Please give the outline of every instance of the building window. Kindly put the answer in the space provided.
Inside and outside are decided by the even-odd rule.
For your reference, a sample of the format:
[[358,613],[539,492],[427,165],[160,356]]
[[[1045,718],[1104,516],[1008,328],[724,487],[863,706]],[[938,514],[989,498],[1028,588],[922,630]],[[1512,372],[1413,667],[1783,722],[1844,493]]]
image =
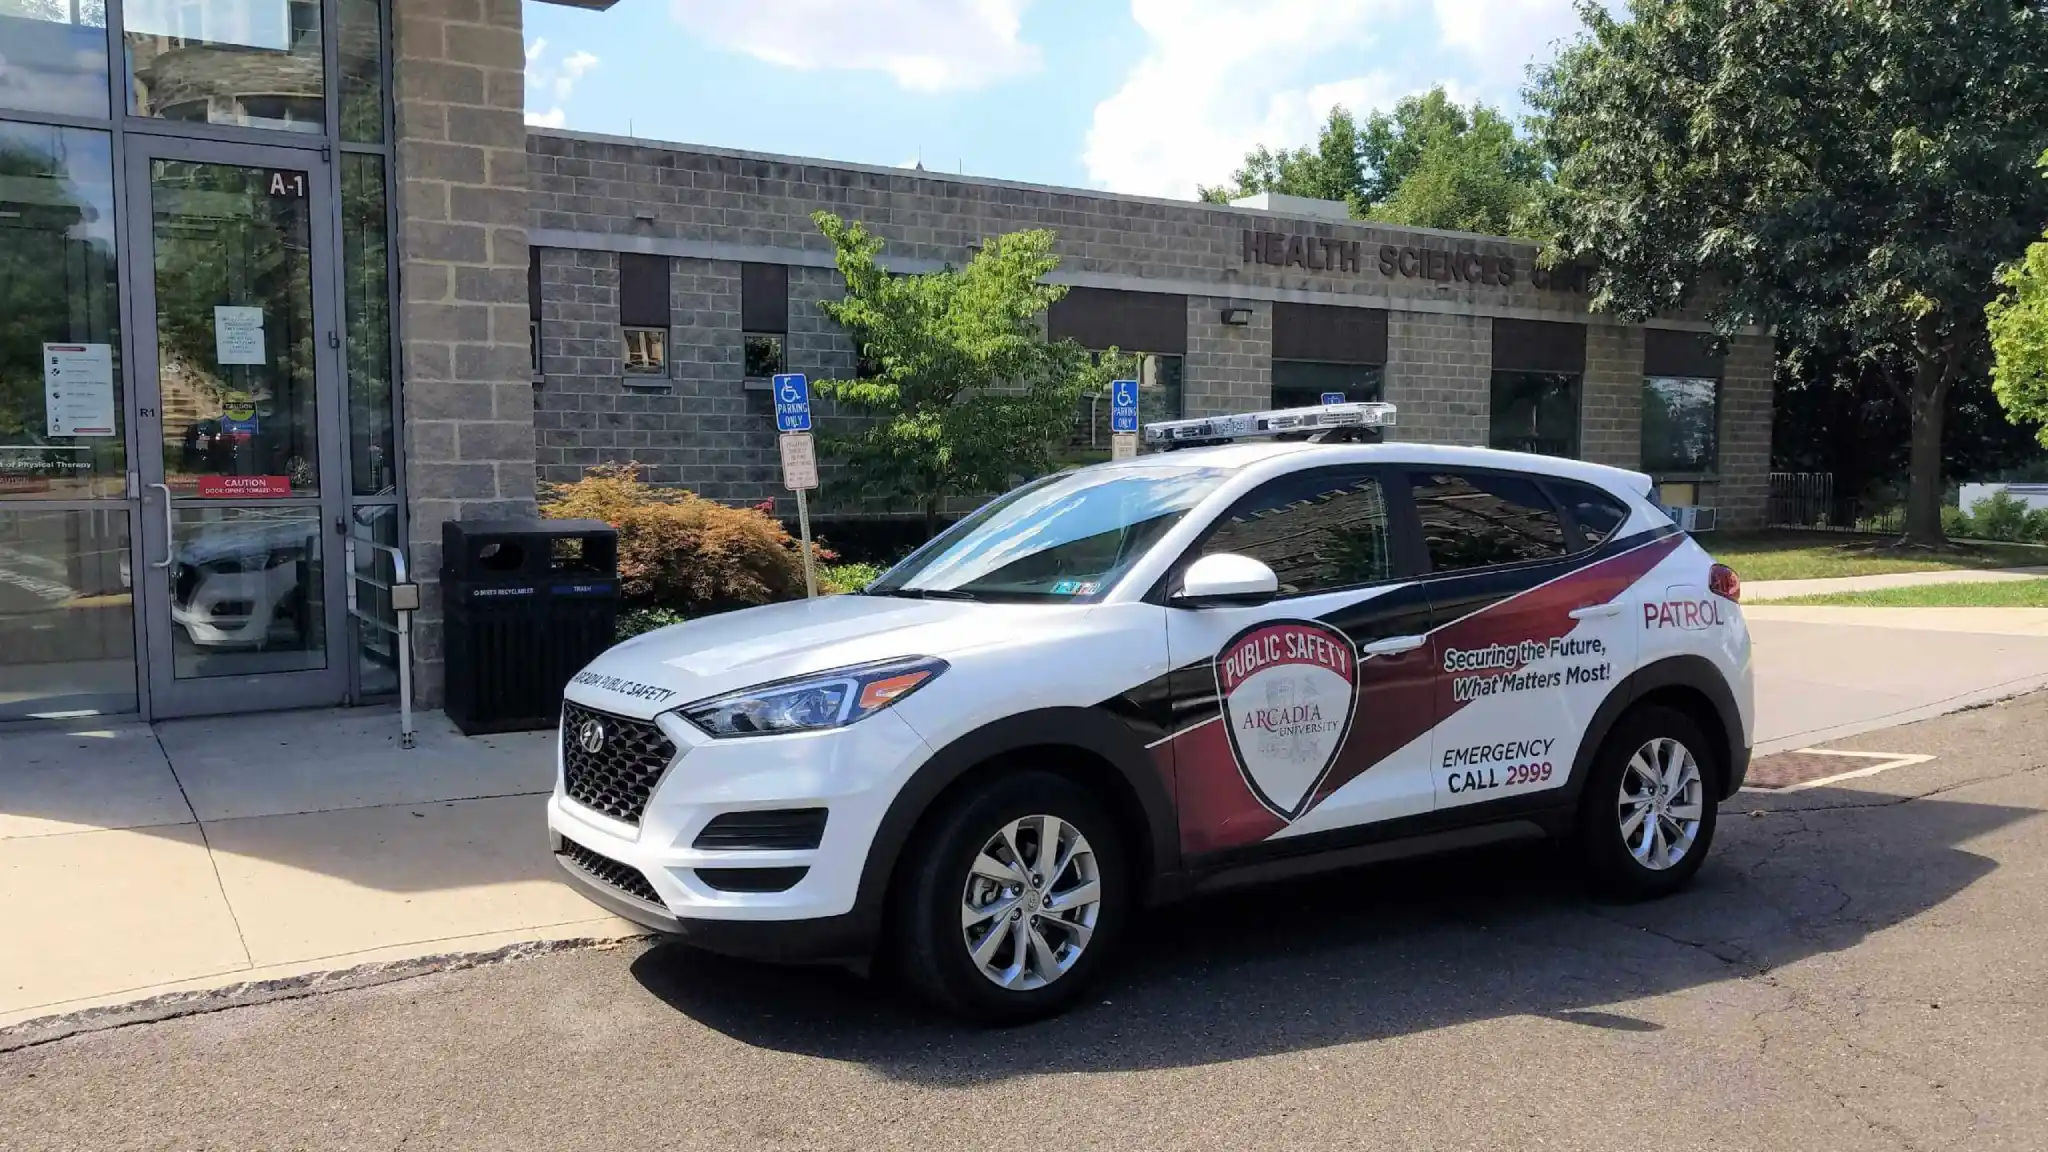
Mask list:
[[56,113],[103,119],[109,116],[106,11],[104,1],[24,3],[18,0],[0,5],[0,83],[0,107],[21,111]]
[[1719,409],[1719,383],[1718,379],[1652,376],[1645,379],[1642,412],[1641,469],[1654,473],[1711,473],[1717,468],[1717,433]]
[[1528,476],[1500,473],[1421,473],[1411,476],[1411,488],[1433,572],[1444,573],[1555,558],[1566,554],[1562,523],[1556,508]]
[[783,265],[742,263],[741,268],[741,323],[744,354],[744,375],[747,380],[765,380],[786,370],[785,350],[788,328],[788,267]]
[[161,0],[138,0],[123,7],[124,43],[133,113],[145,117],[315,133],[325,132],[324,59],[319,0],[212,0],[206,3],[168,3]]
[[1489,446],[1493,448],[1571,458],[1577,457],[1579,449],[1579,410],[1581,378],[1576,374],[1517,371],[1498,371],[1492,374]]
[[635,375],[664,375],[667,368],[666,348],[670,313],[670,274],[668,258],[635,253],[624,253],[619,256],[619,314],[624,338],[623,371]]
[[1272,366],[1272,407],[1283,408],[1319,405],[1326,395],[1341,394],[1347,402],[1379,401],[1383,394],[1384,368],[1377,365],[1312,362],[1308,361],[1276,360]]
[[527,279],[529,311],[529,345],[531,374],[537,383],[542,377],[541,332],[542,312],[541,248],[530,246]]
[[655,375],[666,373],[666,329],[629,327],[624,329],[624,348],[623,365],[625,373]]
[[1723,357],[1710,334],[1650,328],[1644,332],[1644,388],[1641,419],[1641,468],[1654,473],[1712,473],[1718,468],[1718,417]]
[[1492,322],[1492,367],[1489,442],[1491,447],[1565,457],[1576,457],[1581,447],[1579,434],[1581,389],[1585,367],[1586,327],[1580,324],[1497,319]]

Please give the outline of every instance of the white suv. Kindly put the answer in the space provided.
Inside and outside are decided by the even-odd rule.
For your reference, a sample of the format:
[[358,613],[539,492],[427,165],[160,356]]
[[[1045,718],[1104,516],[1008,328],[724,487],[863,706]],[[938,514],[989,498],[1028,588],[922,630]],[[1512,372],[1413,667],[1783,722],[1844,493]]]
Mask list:
[[1178,449],[1044,477],[989,503],[856,594],[765,607],[688,622],[617,645],[568,686],[548,825],[558,860],[591,898],[627,918],[717,951],[775,959],[891,958],[938,1005],[986,1021],[1017,1021],[1056,1012],[1081,991],[1141,910],[1232,881],[1526,837],[1571,837],[1596,879],[1621,895],[1654,896],[1680,888],[1703,862],[1719,804],[1743,782],[1753,714],[1750,648],[1735,577],[1670,524],[1640,474],[1567,460],[1452,446],[1273,441],[1272,432],[1390,419],[1385,406],[1351,405],[1148,427],[1147,437]]

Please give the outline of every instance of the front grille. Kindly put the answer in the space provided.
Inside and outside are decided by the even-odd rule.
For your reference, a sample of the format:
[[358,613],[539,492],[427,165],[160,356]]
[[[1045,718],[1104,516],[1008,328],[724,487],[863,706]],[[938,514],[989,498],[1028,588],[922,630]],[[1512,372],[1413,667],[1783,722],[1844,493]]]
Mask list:
[[730,812],[721,814],[710,821],[694,840],[693,847],[700,850],[813,850],[820,845],[828,811],[824,808],[807,808]]
[[[637,825],[655,787],[675,753],[675,747],[655,723],[614,716],[565,701],[561,731],[565,792],[577,803],[618,820]],[[602,728],[602,741],[595,754],[585,750],[581,737],[585,723],[595,723]]]
[[697,868],[695,873],[705,884],[719,891],[739,893],[771,893],[785,891],[793,887],[809,872],[806,866],[760,868]]
[[662,902],[643,873],[632,867],[591,850],[571,840],[564,838],[559,854],[581,871],[602,883],[624,894],[658,907],[663,907]]

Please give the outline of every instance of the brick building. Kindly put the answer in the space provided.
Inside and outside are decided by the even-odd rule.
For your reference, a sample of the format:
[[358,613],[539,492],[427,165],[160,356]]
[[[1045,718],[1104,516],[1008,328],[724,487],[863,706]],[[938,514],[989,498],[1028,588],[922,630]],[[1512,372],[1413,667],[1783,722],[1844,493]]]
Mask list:
[[[536,465],[543,480],[572,480],[591,464],[637,460],[656,482],[683,485],[715,499],[752,502],[781,496],[767,376],[783,371],[833,378],[854,369],[856,350],[819,307],[842,291],[829,244],[809,219],[820,208],[860,222],[885,241],[884,264],[910,273],[963,263],[985,237],[1033,227],[1053,230],[1062,262],[1053,279],[1072,288],[1046,319],[1050,335],[1141,354],[1141,412],[1146,420],[1315,403],[1328,392],[1398,404],[1396,439],[1500,446],[1568,455],[1652,472],[1672,502],[1715,506],[1724,525],[1751,526],[1763,518],[1769,448],[1772,344],[1764,335],[1741,336],[1717,356],[1693,320],[1618,325],[1587,312],[1582,282],[1537,268],[1533,246],[1499,238],[1385,227],[1349,220],[1342,205],[1285,197],[1221,206],[538,129],[528,137]],[[1076,417],[1081,445],[1105,449],[1106,402],[1090,397]]]
[[[0,349],[0,722],[128,713],[154,718],[388,699],[395,688],[387,584],[404,557],[426,596],[414,631],[421,697],[440,695],[440,531],[445,520],[531,513],[538,479],[569,479],[594,462],[639,460],[660,480],[735,502],[778,496],[765,376],[781,369],[827,378],[853,369],[857,352],[818,307],[840,289],[812,210],[837,211],[884,237],[889,266],[910,272],[961,262],[984,237],[1031,226],[1054,229],[1071,293],[1046,319],[1052,334],[1140,353],[1146,419],[1312,402],[1329,391],[1400,404],[1399,438],[1514,445],[1643,468],[1736,526],[1763,516],[1772,347],[1760,334],[1711,356],[1685,320],[1627,328],[1589,315],[1568,277],[1540,273],[1526,244],[1355,224],[1310,201],[1223,207],[546,131],[525,127],[521,0],[193,0],[176,6],[13,5],[0,19],[0,293],[18,338]],[[1102,453],[1107,403],[1096,397],[1076,411],[1075,458]]]

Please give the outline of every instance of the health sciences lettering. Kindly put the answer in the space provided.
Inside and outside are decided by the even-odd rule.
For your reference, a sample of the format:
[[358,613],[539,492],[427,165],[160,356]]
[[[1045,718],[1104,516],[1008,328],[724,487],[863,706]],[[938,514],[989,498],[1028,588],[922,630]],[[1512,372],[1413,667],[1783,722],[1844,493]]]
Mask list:
[[[1387,244],[1376,249],[1377,269],[1383,277],[1507,287],[1517,282],[1524,266],[1514,255]],[[1362,271],[1362,242],[1276,231],[1247,229],[1242,231],[1243,262],[1355,273]],[[1550,269],[1528,264],[1528,281],[1539,290],[1584,293],[1588,288],[1589,270],[1579,265]]]

